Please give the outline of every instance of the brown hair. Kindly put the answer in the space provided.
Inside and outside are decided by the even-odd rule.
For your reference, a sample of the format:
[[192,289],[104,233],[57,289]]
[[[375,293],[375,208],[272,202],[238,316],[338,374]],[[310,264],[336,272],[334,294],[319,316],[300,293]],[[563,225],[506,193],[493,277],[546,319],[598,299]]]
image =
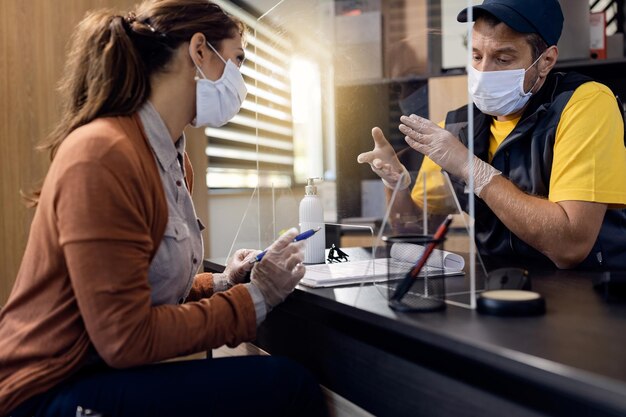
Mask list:
[[[188,42],[195,33],[203,33],[207,40],[219,50],[223,39],[235,37],[237,33],[244,36],[245,27],[243,23],[226,13],[217,5],[206,0],[148,0],[139,5],[135,11],[122,16],[110,10],[101,10],[89,13],[79,24],[72,37],[64,74],[59,85],[62,113],[60,121],[52,132],[37,148],[49,151],[51,161],[64,139],[75,129],[99,117],[127,115],[135,113],[149,97],[151,90],[149,79],[152,74],[165,70],[177,47],[184,42]],[[26,197],[30,205],[36,205],[40,191]]]

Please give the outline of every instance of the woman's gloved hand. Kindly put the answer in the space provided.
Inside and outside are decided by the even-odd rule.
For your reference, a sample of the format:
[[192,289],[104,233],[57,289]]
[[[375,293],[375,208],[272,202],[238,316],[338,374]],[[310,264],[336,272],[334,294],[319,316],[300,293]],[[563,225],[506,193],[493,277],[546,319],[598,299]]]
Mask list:
[[248,249],[241,249],[236,251],[233,257],[229,261],[223,273],[228,282],[228,286],[231,287],[237,284],[245,282],[249,277],[249,273],[255,265],[249,262],[261,251]]
[[401,181],[400,189],[404,189],[408,187],[411,181],[409,173],[399,160],[394,149],[387,140],[380,128],[376,127],[372,129],[372,136],[374,140],[374,150],[359,154],[357,158],[357,163],[369,163],[373,171],[380,177],[388,188],[395,188],[398,182]]
[[[467,183],[469,182],[469,172],[468,149],[454,135],[427,119],[414,115],[401,117],[401,123],[399,129],[405,136],[406,143],[419,152],[427,156],[434,162],[449,173],[462,179]],[[474,169],[473,174],[475,195],[479,196],[482,190],[491,180],[495,176],[502,173],[490,165],[474,155],[473,159]]]
[[265,299],[267,306],[271,309],[284,300],[293,290],[305,273],[305,268],[302,262],[304,258],[304,247],[305,241],[293,242],[294,238],[299,234],[297,228],[292,228],[277,239],[268,249],[262,260],[256,264],[252,270],[251,279],[251,284],[256,286],[260,291]]

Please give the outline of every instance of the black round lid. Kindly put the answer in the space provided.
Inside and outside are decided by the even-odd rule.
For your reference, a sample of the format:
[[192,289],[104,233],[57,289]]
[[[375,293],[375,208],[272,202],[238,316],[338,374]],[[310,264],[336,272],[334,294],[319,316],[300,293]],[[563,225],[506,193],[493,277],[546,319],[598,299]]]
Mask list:
[[520,290],[489,290],[481,293],[477,299],[477,311],[481,313],[503,316],[523,316],[545,314],[545,300],[540,294],[532,291]]

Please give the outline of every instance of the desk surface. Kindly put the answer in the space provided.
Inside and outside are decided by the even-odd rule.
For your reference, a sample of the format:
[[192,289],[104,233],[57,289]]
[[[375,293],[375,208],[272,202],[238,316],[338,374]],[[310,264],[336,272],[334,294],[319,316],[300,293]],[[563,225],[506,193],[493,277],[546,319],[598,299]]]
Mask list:
[[[536,317],[508,318],[481,315],[475,311],[450,305],[442,312],[399,314],[390,309],[380,289],[372,285],[326,289],[311,289],[300,286],[285,302],[269,315],[267,323],[259,329],[259,344],[271,352],[290,355],[308,362],[303,352],[289,352],[292,335],[282,337],[281,316],[296,318],[290,325],[301,323],[305,326],[322,326],[333,334],[340,334],[408,363],[414,363],[462,381],[474,388],[504,396],[508,401],[522,403],[543,415],[558,415],[585,410],[593,415],[626,415],[626,304],[607,303],[592,288],[593,273],[569,271],[531,271],[533,289],[544,296],[547,306],[546,315]],[[351,393],[351,388],[342,388],[339,381],[336,386],[330,371],[324,371],[319,377],[339,393],[358,403],[360,398],[367,403],[364,392]],[[379,414],[375,405],[367,404],[364,408]],[[316,362],[308,365],[316,367],[322,366]]]

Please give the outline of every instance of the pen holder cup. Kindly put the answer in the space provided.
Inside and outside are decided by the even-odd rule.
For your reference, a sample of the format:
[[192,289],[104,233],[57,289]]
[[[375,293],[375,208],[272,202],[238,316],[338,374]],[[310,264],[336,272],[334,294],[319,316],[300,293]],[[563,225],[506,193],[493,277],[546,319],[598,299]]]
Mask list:
[[[436,239],[431,235],[396,235],[382,237],[385,242],[387,265],[387,277],[386,288],[389,305],[393,310],[403,312],[423,312],[443,310],[446,306],[445,297],[444,255],[443,250],[445,238]],[[417,267],[423,263],[422,267],[417,274]]]

